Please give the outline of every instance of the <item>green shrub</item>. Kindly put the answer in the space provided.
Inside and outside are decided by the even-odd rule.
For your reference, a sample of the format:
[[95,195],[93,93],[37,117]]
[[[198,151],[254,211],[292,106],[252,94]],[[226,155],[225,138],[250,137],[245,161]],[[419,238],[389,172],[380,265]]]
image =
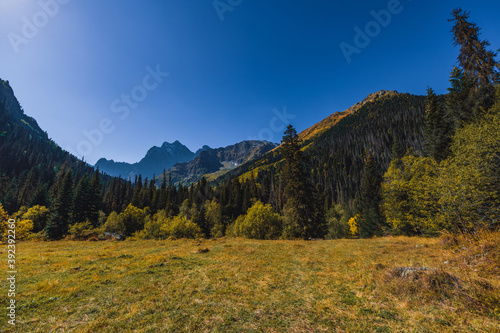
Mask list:
[[112,212],[108,217],[105,224],[104,225],[104,232],[111,235],[118,236],[124,236],[125,234],[125,230],[126,230],[124,222],[116,212]]
[[76,223],[72,224],[69,228],[69,234],[76,237],[82,237],[86,231],[89,231],[93,229],[93,224],[89,221],[84,221],[86,222]]
[[326,219],[327,223],[328,231],[326,238],[329,239],[338,239],[347,237],[349,234],[349,227],[348,222],[350,217],[350,212],[348,208],[341,205],[337,205],[329,209],[326,214]]
[[269,204],[265,205],[258,200],[252,207],[248,209],[246,216],[237,219],[231,231],[236,236],[241,236],[256,239],[276,239],[280,237],[282,232],[282,220],[279,214],[277,214]]
[[204,237],[201,228],[195,223],[181,216],[176,216],[176,217],[166,220],[166,222],[161,225],[162,236],[166,238],[170,237],[181,238],[199,238]]

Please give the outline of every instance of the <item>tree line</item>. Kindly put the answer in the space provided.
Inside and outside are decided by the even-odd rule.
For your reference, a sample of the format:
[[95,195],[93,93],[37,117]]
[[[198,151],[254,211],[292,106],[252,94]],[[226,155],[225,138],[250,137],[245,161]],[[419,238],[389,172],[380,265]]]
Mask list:
[[133,182],[107,176],[66,154],[33,125],[19,124],[5,105],[0,124],[0,152],[9,158],[1,160],[0,214],[5,218],[9,215],[18,219],[24,234],[51,239],[60,239],[68,235],[91,234],[104,237],[131,237],[146,238],[239,236],[263,239],[296,239],[358,237],[392,234],[433,236],[444,230],[469,234],[480,228],[497,228],[500,209],[500,140],[497,135],[500,128],[500,108],[499,67],[495,52],[488,50],[489,42],[480,39],[480,28],[470,21],[470,13],[458,9],[452,12],[453,38],[460,51],[458,66],[452,69],[447,95],[439,96],[429,87],[426,98],[404,94],[384,96],[368,103],[310,142],[301,142],[293,126],[286,128],[280,148],[213,183],[202,180],[189,186],[174,183],[166,171],[158,178],[144,179],[139,175]]

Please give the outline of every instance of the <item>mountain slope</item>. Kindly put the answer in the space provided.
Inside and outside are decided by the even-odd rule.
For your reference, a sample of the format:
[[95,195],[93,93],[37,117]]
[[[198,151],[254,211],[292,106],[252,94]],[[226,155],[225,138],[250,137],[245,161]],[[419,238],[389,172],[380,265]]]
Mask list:
[[330,128],[334,126],[341,120],[345,117],[355,112],[367,103],[372,102],[379,98],[383,96],[393,96],[399,93],[395,91],[388,91],[382,90],[380,91],[369,95],[364,99],[346,110],[342,112],[338,112],[334,113],[323,120],[314,125],[307,129],[299,133],[299,139],[305,142],[323,133]]
[[178,141],[172,143],[164,142],[162,146],[160,147],[155,146],[149,149],[144,158],[140,161],[133,164],[122,162],[117,162],[103,158],[97,161],[95,166],[106,173],[113,176],[120,176],[126,179],[131,179],[137,175],[141,175],[145,177],[151,178],[155,175],[159,175],[163,173],[163,171],[168,169],[179,163],[187,162],[193,159],[196,155]]
[[14,125],[14,122],[19,122],[19,125],[30,131],[38,137],[38,138],[47,140],[49,139],[47,135],[39,126],[35,119],[26,115],[23,110],[20,104],[14,94],[13,90],[10,85],[8,81],[4,81],[0,79],[0,110],[3,114],[4,118],[2,123],[2,127],[7,126],[8,127]]
[[204,175],[209,177],[214,173],[219,176],[240,165],[263,155],[277,146],[276,144],[265,141],[244,141],[237,144],[221,148],[213,149],[205,147],[202,151],[198,151],[198,156],[188,163],[181,163],[177,164],[167,172],[172,175],[172,181],[175,183],[179,182],[187,184],[200,180]]
[[[308,160],[308,167],[311,171],[311,180],[314,185],[324,188],[325,197],[327,202],[349,202],[353,200],[359,188],[365,158],[367,154],[373,155],[381,170],[386,169],[391,159],[391,148],[396,139],[404,149],[409,148],[418,152],[422,150],[425,101],[425,96],[417,96],[389,91],[381,91],[370,95],[362,101],[342,113],[335,113],[317,124],[299,134],[303,141],[303,149]],[[265,178],[267,183],[281,169],[282,157],[278,148],[260,158],[245,164],[229,173],[227,177],[237,176],[247,179],[253,174],[260,183]]]
[[62,149],[40,128],[35,120],[25,114],[8,81],[0,80],[0,204],[10,212],[16,211],[22,206],[27,206],[31,204],[37,204],[50,205],[49,192],[55,181],[56,175],[64,165],[72,169],[77,177],[76,182],[85,174],[92,175],[94,169]]

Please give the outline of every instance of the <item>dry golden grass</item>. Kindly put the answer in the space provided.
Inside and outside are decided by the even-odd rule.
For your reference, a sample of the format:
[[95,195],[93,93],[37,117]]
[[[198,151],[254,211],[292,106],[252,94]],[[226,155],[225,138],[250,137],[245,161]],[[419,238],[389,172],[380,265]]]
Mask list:
[[[474,257],[480,250],[484,256],[473,262],[464,263],[463,239],[445,249],[441,240],[403,237],[378,238],[369,240],[306,241],[258,241],[242,239],[99,242],[25,242],[18,245],[18,332],[437,332],[500,332],[499,292],[500,288],[498,270],[491,267],[498,264],[498,246],[491,245],[497,235],[468,250]],[[401,276],[397,267],[426,267],[431,268]],[[6,285],[3,281],[2,315],[5,319]],[[0,328],[9,332],[6,324]],[[3,247],[1,255],[7,254]]]

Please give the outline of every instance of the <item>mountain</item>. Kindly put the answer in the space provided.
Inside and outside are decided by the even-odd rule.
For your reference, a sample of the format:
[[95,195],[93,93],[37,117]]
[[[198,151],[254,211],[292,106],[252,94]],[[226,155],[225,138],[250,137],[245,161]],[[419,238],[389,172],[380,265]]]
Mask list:
[[178,141],[172,143],[164,142],[162,146],[160,147],[155,146],[149,149],[144,158],[140,161],[133,164],[122,162],[117,162],[103,158],[102,158],[96,162],[95,166],[106,173],[112,176],[120,176],[126,179],[132,179],[137,175],[141,175],[145,178],[146,177],[151,178],[155,175],[161,175],[165,169],[166,170],[172,167],[176,164],[190,161],[198,155],[191,151],[185,146]]
[[75,175],[75,184],[84,175],[92,176],[94,169],[74,156],[60,148],[39,126],[34,118],[27,116],[19,103],[9,82],[0,79],[0,203],[9,212],[17,211],[21,206],[29,206],[37,204],[49,206],[51,194],[55,191],[54,187],[58,173],[62,170],[71,169]]
[[[35,119],[26,115],[15,95],[13,90],[8,81],[4,81],[0,79],[0,109],[4,118],[2,124],[4,126],[12,126],[16,123],[22,127],[29,130],[39,138],[47,140],[49,139],[46,133],[40,128]],[[8,133],[5,132],[1,135],[3,136]]]
[[[352,107],[342,112],[337,112],[298,134],[303,141],[303,149],[308,161],[308,167],[311,171],[311,182],[317,187],[324,189],[325,202],[352,202],[359,189],[365,159],[368,153],[373,156],[379,167],[380,172],[386,170],[391,160],[391,148],[396,141],[404,149],[412,149],[417,152],[422,152],[425,103],[425,96],[417,96],[409,94],[382,90],[367,97]],[[236,177],[248,179],[252,174],[260,184],[270,184],[280,182],[275,176],[280,169],[283,161],[279,148],[274,150],[229,172],[219,180]]]
[[263,141],[245,141],[222,148],[213,149],[206,146],[197,151],[197,157],[187,163],[181,163],[177,164],[172,168],[167,171],[171,176],[174,183],[180,182],[186,184],[196,182],[204,176],[214,179],[239,166],[240,165],[259,157],[278,146],[274,143]]
[[314,125],[307,129],[299,133],[299,139],[305,142],[323,133],[327,130],[335,125],[341,120],[345,117],[357,111],[364,105],[368,103],[373,102],[377,99],[383,96],[394,96],[399,93],[396,91],[390,91],[382,90],[375,93],[370,94],[365,98],[351,107],[346,110],[342,112],[338,112],[334,113],[323,120]]

